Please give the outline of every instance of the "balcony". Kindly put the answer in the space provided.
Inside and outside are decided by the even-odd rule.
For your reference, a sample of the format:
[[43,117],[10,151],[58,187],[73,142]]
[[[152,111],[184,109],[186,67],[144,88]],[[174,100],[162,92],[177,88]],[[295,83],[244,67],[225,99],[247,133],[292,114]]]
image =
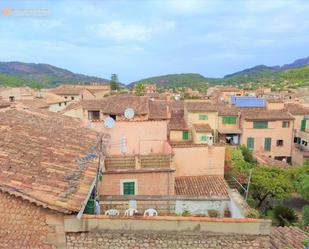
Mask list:
[[152,153],[145,155],[113,155],[107,156],[105,159],[105,168],[107,172],[116,171],[133,171],[154,170],[173,169],[172,165],[173,165],[172,153],[165,154],[167,153]]

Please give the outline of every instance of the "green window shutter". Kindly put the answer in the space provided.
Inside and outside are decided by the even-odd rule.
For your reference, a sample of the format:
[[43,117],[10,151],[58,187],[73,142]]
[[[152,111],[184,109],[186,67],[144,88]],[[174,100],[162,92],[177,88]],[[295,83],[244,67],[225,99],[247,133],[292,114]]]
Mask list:
[[208,115],[204,114],[200,114],[199,116],[199,120],[208,120]]
[[254,138],[250,137],[248,137],[247,140],[247,148],[251,150],[255,149],[254,148]]
[[236,116],[226,116],[222,117],[222,123],[225,124],[236,124]]
[[126,195],[135,195],[135,182],[124,182],[123,185],[123,194]]
[[288,121],[283,121],[282,124],[282,128],[289,128],[290,124],[290,122]]
[[301,121],[301,131],[305,131],[306,127],[306,120],[305,119]]
[[264,145],[264,150],[266,151],[270,151],[271,149],[271,138],[265,138]]
[[201,136],[201,141],[206,142],[207,140],[207,136],[203,136],[205,135]]
[[258,129],[264,129],[268,128],[268,122],[266,121],[254,121],[253,124],[253,128]]
[[183,131],[182,136],[183,140],[188,140],[189,138],[189,132],[187,131]]

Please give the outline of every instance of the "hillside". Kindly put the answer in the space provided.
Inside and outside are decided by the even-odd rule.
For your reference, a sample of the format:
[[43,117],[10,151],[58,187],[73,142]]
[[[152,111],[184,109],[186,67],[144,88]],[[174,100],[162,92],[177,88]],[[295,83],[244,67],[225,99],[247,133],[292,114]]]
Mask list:
[[210,85],[232,85],[252,89],[262,86],[272,87],[274,89],[279,90],[289,88],[295,88],[303,86],[309,86],[309,57],[297,60],[290,64],[286,64],[282,66],[270,66],[260,65],[227,75],[222,78],[207,78],[199,74],[175,74],[153,77],[144,79],[134,82],[129,85],[131,87],[137,83],[155,83],[163,88],[188,87],[195,89],[199,89],[204,88]]
[[165,88],[168,87],[172,88],[177,87],[198,87],[205,86],[206,83],[207,85],[208,79],[203,76],[199,74],[191,73],[186,73],[184,74],[172,74],[153,77],[148,78],[133,82],[127,86],[131,87],[139,83],[149,84],[150,83],[154,83],[161,87]]
[[81,74],[77,74],[65,69],[46,64],[25,63],[19,62],[0,62],[0,85],[13,86],[18,86],[25,85],[33,87],[52,87],[64,82],[66,83],[89,82],[100,82],[105,83],[110,81],[102,78],[88,76]]

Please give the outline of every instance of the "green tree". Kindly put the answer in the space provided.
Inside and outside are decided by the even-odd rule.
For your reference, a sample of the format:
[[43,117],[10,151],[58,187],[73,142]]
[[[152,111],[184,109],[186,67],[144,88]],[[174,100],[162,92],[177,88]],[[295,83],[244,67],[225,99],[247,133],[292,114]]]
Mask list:
[[145,94],[145,85],[143,83],[139,83],[135,85],[134,88],[135,92],[137,96],[144,96]]
[[252,174],[252,178],[249,191],[256,202],[256,207],[260,209],[265,204],[266,200],[282,200],[288,197],[294,189],[289,176],[288,172],[282,169],[278,168],[263,166],[257,166],[253,168]]
[[111,85],[111,90],[119,90],[120,88],[118,79],[118,75],[116,74],[112,74],[111,76],[110,87]]
[[291,170],[291,175],[292,181],[296,190],[302,197],[304,199],[309,201],[309,165],[304,165],[306,166],[299,167]]

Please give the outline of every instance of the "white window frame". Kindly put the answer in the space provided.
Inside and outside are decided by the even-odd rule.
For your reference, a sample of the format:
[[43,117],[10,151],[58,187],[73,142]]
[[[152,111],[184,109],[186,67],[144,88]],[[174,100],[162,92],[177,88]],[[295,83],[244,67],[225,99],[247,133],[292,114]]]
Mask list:
[[126,183],[134,182],[134,194],[137,195],[138,195],[138,183],[137,179],[123,179],[121,180],[120,181],[120,194],[123,195],[124,195],[123,188],[124,188],[123,184]]

